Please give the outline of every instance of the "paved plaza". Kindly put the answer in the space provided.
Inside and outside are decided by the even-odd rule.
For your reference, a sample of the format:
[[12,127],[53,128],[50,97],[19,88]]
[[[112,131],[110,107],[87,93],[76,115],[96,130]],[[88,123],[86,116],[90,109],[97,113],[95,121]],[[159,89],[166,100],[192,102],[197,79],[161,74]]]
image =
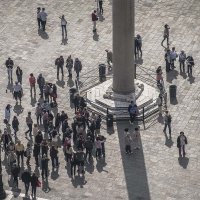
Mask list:
[[[86,165],[85,179],[77,177],[73,181],[68,175],[69,171],[65,167],[64,157],[61,148],[59,154],[60,166],[58,172],[52,172],[49,162],[50,175],[48,183],[43,184],[42,188],[38,188],[37,193],[38,198],[53,200],[77,200],[81,199],[98,200],[191,200],[200,200],[200,161],[199,157],[200,147],[199,143],[200,113],[200,70],[198,64],[200,60],[199,48],[200,44],[200,0],[175,0],[171,1],[161,0],[136,0],[136,34],[139,33],[143,39],[143,56],[142,65],[138,67],[137,74],[138,79],[156,87],[155,74],[156,68],[161,64],[164,74],[165,86],[167,91],[170,84],[177,84],[177,104],[167,104],[172,117],[172,140],[167,139],[163,132],[163,126],[161,118],[151,119],[146,125],[146,131],[141,124],[141,149],[134,152],[131,156],[127,156],[124,150],[123,129],[127,127],[133,130],[134,126],[126,122],[119,122],[115,124],[113,135],[108,133],[104,122],[101,131],[106,138],[106,159],[98,162],[94,161],[94,165]],[[3,120],[5,107],[9,102],[13,107],[13,112],[11,116],[17,115],[20,122],[19,137],[25,145],[27,141],[24,137],[24,132],[27,128],[25,120],[28,111],[34,112],[39,96],[38,87],[36,99],[30,97],[28,77],[30,73],[38,74],[42,73],[47,81],[58,84],[58,111],[65,110],[71,121],[75,111],[70,108],[68,89],[74,86],[75,74],[73,74],[73,81],[68,80],[66,68],[63,82],[56,80],[56,68],[53,63],[58,56],[63,55],[65,60],[71,54],[73,58],[78,57],[82,62],[83,68],[80,77],[83,87],[88,87],[97,82],[98,76],[98,64],[106,62],[106,49],[112,49],[112,23],[111,0],[104,0],[104,14],[97,23],[97,35],[93,35],[92,29],[91,14],[96,7],[95,0],[15,0],[0,0],[0,59],[1,63],[0,72],[1,76],[0,83],[0,97],[1,101],[0,108],[1,129],[4,128]],[[178,61],[174,70],[165,75],[164,49],[161,45],[163,34],[163,25],[166,23],[170,25],[170,47],[175,46],[178,53],[183,49],[186,54],[191,53],[196,63],[192,78],[179,73]],[[19,65],[23,70],[23,83],[24,95],[22,101],[22,107],[15,106],[15,102],[10,91],[12,87],[7,80],[7,72],[4,64],[9,55],[15,61],[15,67]],[[38,6],[45,7],[48,15],[46,34],[38,33],[36,17],[36,10]],[[186,158],[178,159],[178,150],[176,146],[176,140],[180,131],[184,131],[189,143],[186,147]],[[64,14],[68,22],[68,41],[62,41],[60,22],[59,17]],[[21,194],[8,192],[8,199],[24,199],[24,186],[20,180],[19,186]],[[5,161],[3,161],[3,176],[4,188],[8,191],[12,190],[5,167]],[[32,158],[31,171],[36,169]],[[14,73],[14,82],[16,77]]]

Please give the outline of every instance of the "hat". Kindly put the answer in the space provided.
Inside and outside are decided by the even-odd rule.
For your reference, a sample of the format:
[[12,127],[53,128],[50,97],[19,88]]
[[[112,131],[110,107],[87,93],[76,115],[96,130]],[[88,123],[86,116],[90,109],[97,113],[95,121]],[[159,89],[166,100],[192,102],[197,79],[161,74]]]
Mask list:
[[42,74],[40,72],[39,77],[42,77]]

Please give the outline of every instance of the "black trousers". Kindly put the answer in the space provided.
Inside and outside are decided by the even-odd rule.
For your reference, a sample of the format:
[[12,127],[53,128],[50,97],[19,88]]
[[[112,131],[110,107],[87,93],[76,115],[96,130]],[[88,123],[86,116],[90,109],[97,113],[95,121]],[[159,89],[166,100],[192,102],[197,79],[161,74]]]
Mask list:
[[61,68],[62,77],[63,76],[64,76],[63,70],[63,66],[57,66],[57,77],[59,77],[59,72]]
[[41,23],[43,31],[45,31],[46,21],[42,21],[41,19]]
[[32,186],[32,194],[35,198],[36,196],[36,186]]
[[41,23],[41,19],[39,18],[37,18],[38,23],[38,27],[40,30]]

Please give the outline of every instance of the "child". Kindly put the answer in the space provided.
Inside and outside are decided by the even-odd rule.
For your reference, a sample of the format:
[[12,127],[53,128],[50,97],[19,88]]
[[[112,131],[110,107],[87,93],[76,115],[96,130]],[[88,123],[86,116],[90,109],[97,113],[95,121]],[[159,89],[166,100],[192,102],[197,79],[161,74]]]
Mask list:
[[125,137],[125,148],[126,154],[131,154],[132,153],[131,148],[131,144],[132,140],[131,136],[129,132],[129,129],[127,128],[124,129]]
[[135,130],[134,134],[134,138],[135,148],[133,149],[139,150],[140,148],[140,140],[139,142],[140,138],[140,132],[139,127],[136,127]]

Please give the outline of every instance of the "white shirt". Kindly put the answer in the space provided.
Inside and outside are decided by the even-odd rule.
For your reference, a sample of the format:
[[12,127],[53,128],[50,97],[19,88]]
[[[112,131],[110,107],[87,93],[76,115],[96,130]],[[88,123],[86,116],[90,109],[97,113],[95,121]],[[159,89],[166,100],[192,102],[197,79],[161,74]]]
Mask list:
[[15,85],[13,87],[14,92],[18,92],[22,90],[22,86],[19,84]]
[[40,13],[40,17],[42,21],[46,21],[47,17],[47,13],[43,11],[41,12]]

